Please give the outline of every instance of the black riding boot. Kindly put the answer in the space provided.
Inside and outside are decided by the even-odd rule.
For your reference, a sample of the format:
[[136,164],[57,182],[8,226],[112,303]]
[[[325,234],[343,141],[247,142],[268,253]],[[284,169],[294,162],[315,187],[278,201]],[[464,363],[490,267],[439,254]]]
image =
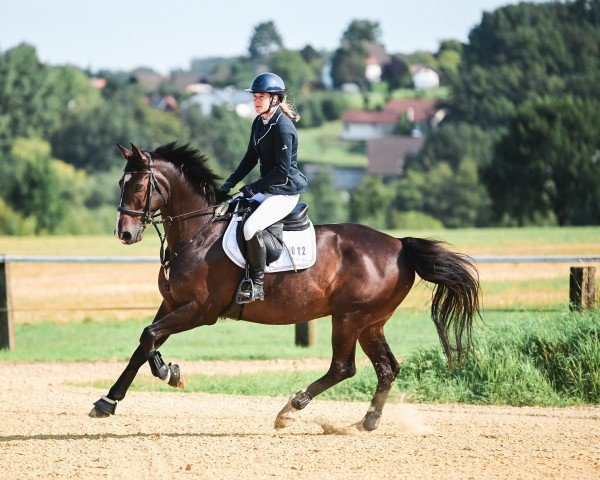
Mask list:
[[240,292],[240,296],[246,301],[264,300],[264,293],[263,286],[266,261],[266,249],[262,233],[260,229],[251,239],[247,241],[247,255],[250,266],[250,276],[252,280],[252,287]]

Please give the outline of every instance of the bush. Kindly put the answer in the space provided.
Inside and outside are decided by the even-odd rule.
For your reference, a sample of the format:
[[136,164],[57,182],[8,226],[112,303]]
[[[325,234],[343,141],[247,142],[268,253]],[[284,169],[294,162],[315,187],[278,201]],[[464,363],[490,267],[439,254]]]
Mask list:
[[0,200],[0,235],[31,235],[35,233],[36,229],[36,221],[34,217],[25,218],[21,215],[9,207],[1,197]]
[[463,402],[489,404],[528,405],[562,405],[586,403],[600,404],[600,311],[587,314],[568,314],[552,329],[542,328],[541,322],[534,319],[528,324],[515,326],[510,324],[490,329],[485,336],[478,341],[479,345],[463,365],[450,371],[439,348],[420,351],[408,358],[402,366],[398,379],[399,388],[412,391],[416,401],[433,402]]
[[426,230],[443,229],[444,227],[443,223],[437,219],[425,213],[417,211],[407,211],[405,212],[393,211],[390,216],[389,223],[390,223],[389,227],[395,229]]

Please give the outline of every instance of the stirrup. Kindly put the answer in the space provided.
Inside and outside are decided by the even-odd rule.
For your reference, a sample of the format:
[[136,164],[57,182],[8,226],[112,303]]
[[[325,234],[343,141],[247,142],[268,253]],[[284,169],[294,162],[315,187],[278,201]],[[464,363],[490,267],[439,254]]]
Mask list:
[[237,290],[236,297],[236,304],[243,304],[250,303],[257,300],[264,300],[264,290],[262,295],[258,296],[255,294],[254,281],[250,278],[243,278],[240,283]]

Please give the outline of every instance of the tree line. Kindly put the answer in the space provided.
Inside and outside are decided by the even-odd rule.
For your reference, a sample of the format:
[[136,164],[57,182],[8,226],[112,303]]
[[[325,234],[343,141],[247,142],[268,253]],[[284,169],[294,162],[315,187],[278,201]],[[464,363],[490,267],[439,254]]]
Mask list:
[[[330,61],[334,86],[349,82],[356,83],[366,97],[376,88],[390,96],[395,88],[411,87],[408,65],[415,61],[436,67],[451,94],[442,104],[448,115],[427,137],[422,151],[408,159],[403,177],[392,181],[369,176],[347,195],[332,188],[332,173],[323,172],[313,179],[308,197],[316,222],[356,220],[378,227],[443,226],[449,227],[546,224],[598,224],[600,216],[600,0],[579,0],[539,4],[521,3],[485,13],[465,44],[450,40],[441,42],[438,52],[392,55],[382,74],[382,84],[372,85],[364,78],[365,43],[381,41],[379,23],[357,19],[347,27],[335,52],[318,52],[309,45],[297,51],[286,49],[273,22],[260,23],[251,35],[247,55],[232,59],[195,59],[190,69],[204,73],[214,85],[248,86],[258,64],[282,74],[288,84],[303,118],[298,126],[314,126],[340,118],[350,103],[346,94],[326,89],[320,74],[325,62]],[[217,172],[227,175],[243,155],[248,141],[249,121],[226,109],[216,109],[209,118],[193,107],[180,111],[158,111],[146,102],[151,93],[174,94],[180,101],[186,96],[165,83],[156,93],[132,81],[129,72],[91,72],[68,66],[52,66],[41,63],[33,46],[23,44],[0,53],[0,233],[101,233],[112,228],[122,163],[113,144],[134,141],[148,149],[174,140],[198,146],[209,155]],[[106,78],[106,86],[100,90],[89,83],[92,76]]]

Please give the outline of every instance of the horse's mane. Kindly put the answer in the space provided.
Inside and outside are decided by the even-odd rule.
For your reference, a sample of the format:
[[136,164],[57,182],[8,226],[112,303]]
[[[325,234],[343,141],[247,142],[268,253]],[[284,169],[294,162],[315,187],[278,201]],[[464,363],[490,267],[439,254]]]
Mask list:
[[156,159],[160,159],[168,162],[172,164],[182,173],[188,184],[196,193],[207,199],[210,203],[214,203],[220,199],[220,193],[217,182],[221,177],[214,173],[208,166],[208,158],[203,153],[187,144],[178,146],[176,142],[171,143],[160,146],[150,154]]

